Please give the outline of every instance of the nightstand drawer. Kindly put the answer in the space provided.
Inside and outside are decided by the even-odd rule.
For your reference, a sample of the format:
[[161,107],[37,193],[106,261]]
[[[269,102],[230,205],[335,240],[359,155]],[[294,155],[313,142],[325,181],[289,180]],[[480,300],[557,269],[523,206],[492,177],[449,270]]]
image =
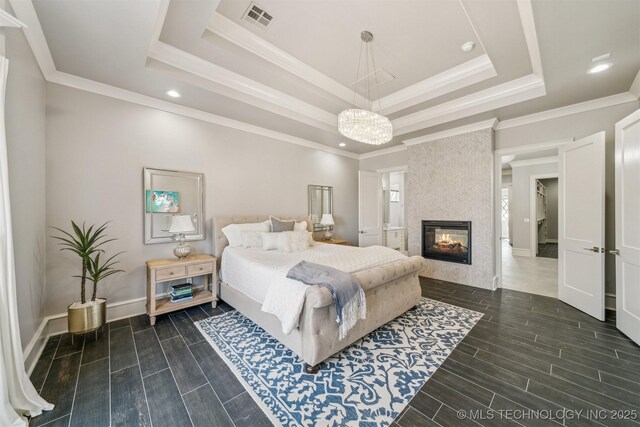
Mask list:
[[175,267],[156,270],[155,276],[155,280],[158,281],[171,280],[169,279],[184,277],[186,273],[186,269],[183,265],[178,267]]
[[189,276],[193,276],[206,274],[214,272],[213,271],[213,263],[208,262],[208,263],[197,264],[188,266],[187,269],[187,275]]

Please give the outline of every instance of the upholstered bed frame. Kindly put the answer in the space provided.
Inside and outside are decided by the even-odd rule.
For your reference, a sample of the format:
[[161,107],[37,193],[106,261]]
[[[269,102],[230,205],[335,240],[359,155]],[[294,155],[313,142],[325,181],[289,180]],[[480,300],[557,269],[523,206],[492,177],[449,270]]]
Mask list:
[[[228,284],[219,280],[218,296],[223,300],[260,326],[299,356],[305,363],[305,369],[310,373],[317,372],[322,361],[413,307],[418,303],[421,297],[421,291],[418,274],[423,262],[422,257],[414,256],[353,274],[364,289],[367,303],[367,316],[356,324],[342,341],[338,339],[338,325],[336,321],[336,308],[329,291],[325,288],[318,286],[310,286],[306,291],[306,299],[301,315],[298,328],[287,335],[283,333],[280,320],[273,315],[261,311],[261,304],[257,302]],[[212,228],[215,255],[220,260],[222,253],[228,242],[221,229],[230,224],[261,222],[267,220],[268,216],[228,216],[212,218]],[[292,217],[280,216],[286,219],[307,220],[307,217]]]

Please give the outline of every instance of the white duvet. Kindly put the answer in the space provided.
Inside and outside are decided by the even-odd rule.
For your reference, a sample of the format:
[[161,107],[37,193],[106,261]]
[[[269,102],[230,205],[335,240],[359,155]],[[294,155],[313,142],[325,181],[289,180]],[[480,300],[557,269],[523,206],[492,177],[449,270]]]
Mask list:
[[386,247],[376,246],[361,248],[320,243],[316,243],[313,247],[301,252],[285,253],[274,251],[264,251],[258,248],[228,247],[223,252],[220,276],[222,280],[262,305],[262,311],[273,314],[281,320],[283,333],[288,334],[297,326],[304,302],[307,285],[287,278],[286,274],[294,265],[303,260],[329,266],[348,273],[353,273],[379,265],[405,258],[400,252]]

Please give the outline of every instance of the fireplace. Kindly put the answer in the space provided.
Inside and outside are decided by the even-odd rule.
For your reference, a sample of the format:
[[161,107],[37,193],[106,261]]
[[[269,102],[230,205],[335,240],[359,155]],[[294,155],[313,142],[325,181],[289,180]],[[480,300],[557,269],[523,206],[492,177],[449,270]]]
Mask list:
[[471,265],[471,248],[472,238],[470,221],[428,221],[422,220],[422,256],[425,258]]

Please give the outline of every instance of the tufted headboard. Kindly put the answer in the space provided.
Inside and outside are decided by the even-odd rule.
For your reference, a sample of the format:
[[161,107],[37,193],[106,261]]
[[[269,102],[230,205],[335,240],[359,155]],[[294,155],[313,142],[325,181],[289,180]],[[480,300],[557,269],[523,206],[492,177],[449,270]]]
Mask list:
[[[212,224],[211,224],[213,247],[214,256],[220,258],[224,249],[228,245],[228,241],[221,229],[230,224],[255,223],[265,221],[269,219],[269,216],[218,216],[212,218]],[[275,218],[291,220],[294,219],[299,222],[303,221],[307,221],[308,225],[308,231],[312,231],[312,225],[308,217],[309,216],[285,216],[273,215]]]

